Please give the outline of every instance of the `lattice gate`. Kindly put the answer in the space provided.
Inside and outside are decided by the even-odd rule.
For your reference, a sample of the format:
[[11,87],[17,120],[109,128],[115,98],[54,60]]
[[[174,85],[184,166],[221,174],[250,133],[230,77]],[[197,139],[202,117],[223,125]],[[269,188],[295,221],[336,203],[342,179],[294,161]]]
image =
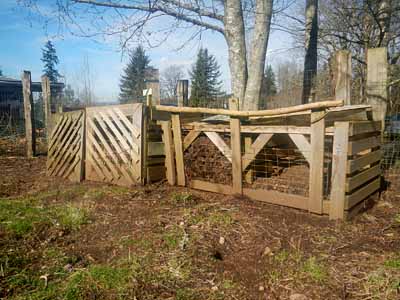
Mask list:
[[57,122],[52,132],[48,148],[47,173],[51,176],[56,176],[71,180],[72,181],[81,181],[83,178],[84,146],[85,114],[83,110],[64,113],[58,116]]
[[86,156],[85,171],[87,180],[107,182],[120,185],[130,185],[141,182],[142,177],[142,134],[143,106],[139,103],[134,104],[129,104],[86,108]]

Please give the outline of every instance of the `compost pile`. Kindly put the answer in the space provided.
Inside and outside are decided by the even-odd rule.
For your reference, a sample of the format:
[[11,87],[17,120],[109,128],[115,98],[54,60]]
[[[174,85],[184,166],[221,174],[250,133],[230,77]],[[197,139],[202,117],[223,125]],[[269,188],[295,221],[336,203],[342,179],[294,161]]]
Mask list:
[[[232,171],[231,164],[216,146],[205,136],[201,136],[197,139],[196,139],[184,154],[185,168],[185,172],[188,180],[193,179],[199,179],[222,184],[231,184],[232,180]],[[229,141],[225,141],[228,145],[229,145]]]

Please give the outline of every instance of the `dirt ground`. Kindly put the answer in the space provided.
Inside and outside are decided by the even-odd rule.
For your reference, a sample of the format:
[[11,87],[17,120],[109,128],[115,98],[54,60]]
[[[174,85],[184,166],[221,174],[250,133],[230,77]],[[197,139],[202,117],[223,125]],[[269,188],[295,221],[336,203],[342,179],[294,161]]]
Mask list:
[[143,187],[124,188],[90,182],[72,183],[45,176],[46,157],[30,159],[7,155],[4,150],[0,163],[0,299],[265,299],[400,299],[400,194],[396,185],[384,192],[375,206],[349,222],[331,221],[326,216],[318,216],[297,210],[261,203],[246,199],[174,187],[161,183]]

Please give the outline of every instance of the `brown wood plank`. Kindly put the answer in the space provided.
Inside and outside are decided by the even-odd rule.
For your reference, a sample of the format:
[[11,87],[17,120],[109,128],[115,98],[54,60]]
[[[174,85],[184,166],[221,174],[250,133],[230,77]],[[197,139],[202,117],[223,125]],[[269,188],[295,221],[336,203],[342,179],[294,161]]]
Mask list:
[[[243,160],[248,159],[247,157],[249,157],[254,153],[252,153],[253,151],[251,147],[252,145],[252,138],[251,136],[247,136],[243,138],[245,139],[244,140],[245,153],[243,156]],[[250,168],[246,171],[245,172],[245,182],[251,184],[253,180],[253,172],[252,168]],[[243,171],[247,168],[246,167],[242,161],[242,165]]]
[[345,209],[347,210],[351,208],[361,201],[368,197],[370,195],[377,191],[380,187],[381,182],[381,178],[379,177],[367,185],[361,188],[350,195],[346,196],[345,205]]
[[309,164],[311,164],[311,145],[304,135],[298,134],[289,134],[289,136],[299,150],[302,154]]
[[165,155],[164,143],[162,142],[148,142],[148,156],[158,156]]
[[248,167],[258,154],[270,140],[274,134],[264,133],[258,136],[251,146],[248,152],[245,153],[242,158],[242,167],[244,171],[247,167]]
[[380,136],[373,136],[375,137],[371,137],[360,140],[352,141],[349,142],[348,155],[353,155],[365,150],[377,147],[381,145],[381,140]]
[[33,99],[31,89],[31,72],[25,70],[22,75],[23,96],[24,104],[25,131],[26,143],[26,153],[27,157],[33,157],[36,153],[36,144],[35,129],[34,114],[34,110]]
[[248,197],[252,199],[273,204],[285,206],[295,208],[306,210],[307,208],[307,204],[308,198],[302,196],[290,194],[282,193],[277,191],[271,190],[257,189],[243,188],[243,195]]
[[242,165],[241,142],[240,119],[236,118],[230,118],[231,136],[231,142],[232,164],[232,188],[234,193],[238,194],[242,194]]
[[377,151],[370,152],[367,154],[355,159],[351,160],[348,161],[347,170],[347,174],[353,173],[354,172],[360,170],[368,165],[375,163],[380,160],[381,160],[382,156],[382,151],[380,150],[375,150]]
[[191,130],[185,137],[183,143],[183,151],[184,151],[189,148],[189,147],[196,139],[201,133],[201,131]]
[[204,132],[206,135],[213,143],[222,153],[228,160],[230,162],[232,162],[232,152],[230,148],[221,137],[218,133],[214,132]]
[[352,136],[363,134],[371,132],[381,132],[382,123],[379,121],[362,121],[358,122],[351,122],[350,127],[349,135]]
[[171,118],[172,124],[173,135],[175,152],[176,167],[177,175],[177,184],[181,186],[185,186],[184,160],[183,153],[182,136],[181,131],[181,127],[180,118],[179,114],[172,114]]
[[381,174],[381,167],[379,164],[371,168],[367,169],[356,175],[347,179],[346,184],[346,192],[350,192],[364,183]]
[[335,130],[333,142],[332,172],[332,179],[330,201],[330,210],[329,215],[330,219],[344,219],[345,201],[345,193],[346,175],[344,171],[347,167],[348,160],[347,159],[347,153],[349,136],[349,122],[335,122]]
[[161,125],[163,133],[162,137],[165,147],[165,158],[166,176],[169,184],[171,185],[175,185],[176,183],[176,171],[175,167],[174,150],[173,138],[172,134],[171,125],[171,121],[161,121]]
[[161,180],[165,178],[166,173],[165,166],[148,166],[147,171],[147,176],[150,180],[150,182],[153,182]]
[[197,189],[211,192],[224,194],[228,195],[233,194],[232,186],[215,183],[199,180],[191,180],[190,183],[190,187],[194,189]]

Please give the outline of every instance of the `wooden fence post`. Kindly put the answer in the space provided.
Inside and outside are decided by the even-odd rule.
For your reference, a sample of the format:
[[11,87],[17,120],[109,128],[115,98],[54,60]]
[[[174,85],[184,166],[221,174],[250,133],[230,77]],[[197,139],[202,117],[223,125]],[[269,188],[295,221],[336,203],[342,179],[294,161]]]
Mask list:
[[316,110],[311,112],[311,140],[310,167],[309,190],[309,197],[308,208],[310,212],[322,214],[323,210],[323,205],[324,165],[324,157],[325,135],[325,110]]
[[171,115],[171,116],[173,135],[175,151],[176,166],[177,176],[177,184],[181,186],[185,186],[185,174],[184,169],[183,150],[182,139],[181,128],[180,115],[175,113]]
[[34,118],[34,114],[33,99],[31,89],[31,72],[25,70],[22,75],[23,94],[24,102],[24,108],[25,126],[26,144],[27,146],[26,151],[27,157],[32,157],[35,155],[36,151],[35,127]]
[[334,128],[333,147],[332,170],[332,179],[330,200],[329,217],[331,219],[344,219],[345,199],[345,187],[346,183],[347,163],[348,144],[349,138],[349,122],[335,122]]
[[171,121],[160,121],[162,130],[163,132],[162,137],[164,144],[165,154],[165,158],[166,176],[169,184],[171,185],[175,185],[176,183],[176,172],[175,165],[174,148],[173,137],[171,129]]
[[388,71],[387,48],[385,47],[380,48],[368,49],[367,54],[367,85],[366,89],[367,97],[367,102],[372,106],[373,114],[373,120],[382,122],[382,132],[384,131],[385,123],[385,119],[387,108],[387,85]]
[[[244,141],[245,153],[250,154],[255,151],[251,148],[252,144],[252,137],[250,136],[248,136],[244,138]],[[248,170],[245,173],[245,181],[250,184],[253,182],[253,170],[251,165],[250,165]]]
[[351,105],[351,81],[352,75],[351,54],[348,50],[340,50],[335,53],[335,57],[334,70],[333,70],[335,81],[334,79],[335,85],[334,90],[335,100],[343,100],[345,105]]
[[[231,117],[230,120],[231,140],[232,162],[232,176],[233,194],[242,194],[242,165],[241,142],[240,119],[236,117]],[[229,106],[231,110],[239,110],[239,104],[237,99],[230,99]]]
[[51,115],[51,94],[50,83],[49,78],[45,75],[41,76],[42,81],[41,86],[42,84],[42,92],[44,115],[44,122],[46,129],[46,133],[48,143],[49,142],[52,130],[51,128],[52,124]]
[[188,80],[178,80],[177,85],[177,96],[178,106],[181,107],[187,107],[188,105]]

